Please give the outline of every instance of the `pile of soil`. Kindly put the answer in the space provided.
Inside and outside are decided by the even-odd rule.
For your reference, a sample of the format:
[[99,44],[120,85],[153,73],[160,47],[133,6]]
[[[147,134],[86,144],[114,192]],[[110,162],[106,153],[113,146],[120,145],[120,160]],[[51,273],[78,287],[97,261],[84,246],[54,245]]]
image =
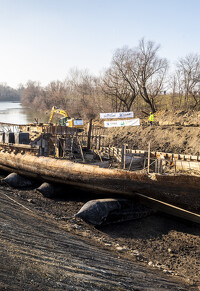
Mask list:
[[[124,144],[128,144],[128,148],[143,150],[147,150],[150,141],[152,151],[168,152],[169,153],[185,154],[200,155],[200,112],[189,112],[179,111],[174,113],[166,111],[162,112],[157,112],[155,115],[155,120],[153,126],[149,126],[148,122],[148,118],[140,117],[141,126],[129,127],[111,128],[105,129],[104,133],[107,138],[107,143],[113,146],[120,147]],[[100,122],[96,122],[93,124],[103,126],[103,122],[102,120]]]

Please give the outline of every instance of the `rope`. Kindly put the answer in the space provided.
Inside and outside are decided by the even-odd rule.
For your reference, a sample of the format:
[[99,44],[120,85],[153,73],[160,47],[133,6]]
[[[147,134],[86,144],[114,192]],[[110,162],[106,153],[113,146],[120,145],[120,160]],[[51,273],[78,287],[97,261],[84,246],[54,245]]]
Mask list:
[[2,193],[2,194],[15,203],[21,206],[27,210],[33,213],[34,213],[34,212],[20,203],[15,200],[11,198],[6,194]]
[[[2,193],[0,194],[2,194],[15,203],[19,205],[29,211],[34,214],[34,216],[37,214],[25,206],[15,200],[7,195],[8,194]],[[55,220],[67,220],[76,218],[74,214],[73,216],[65,217],[55,218]],[[40,217],[42,216],[38,215],[36,215]]]

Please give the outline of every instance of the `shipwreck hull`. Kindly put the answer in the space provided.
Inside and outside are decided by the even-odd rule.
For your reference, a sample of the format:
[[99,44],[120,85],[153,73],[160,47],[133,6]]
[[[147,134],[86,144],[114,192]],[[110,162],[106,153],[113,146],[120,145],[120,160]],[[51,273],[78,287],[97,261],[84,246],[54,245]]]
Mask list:
[[23,175],[36,178],[44,181],[55,182],[71,185],[92,191],[95,193],[100,191],[105,193],[115,194],[132,197],[138,192],[150,197],[161,200],[163,201],[185,209],[200,214],[200,176],[186,175],[166,175],[156,174],[148,175],[143,172],[134,172],[117,169],[105,169],[97,166],[77,163],[67,160],[33,156],[28,154],[17,154],[4,152],[0,152],[0,168],[10,172],[16,172]]

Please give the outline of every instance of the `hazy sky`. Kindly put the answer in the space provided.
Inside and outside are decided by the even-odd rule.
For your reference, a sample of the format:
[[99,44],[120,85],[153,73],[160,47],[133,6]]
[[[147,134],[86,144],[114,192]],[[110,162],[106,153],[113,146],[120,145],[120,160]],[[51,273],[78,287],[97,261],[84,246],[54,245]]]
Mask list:
[[124,46],[135,47],[141,38],[153,41],[161,45],[160,56],[165,57],[173,64],[178,58],[183,57],[190,53],[200,53],[200,0],[0,0],[0,83],[5,82],[12,87],[17,87],[20,83],[24,84],[29,80],[40,81],[43,86],[54,80],[64,80],[71,68],[88,69],[91,74],[99,75],[110,63],[114,51]]

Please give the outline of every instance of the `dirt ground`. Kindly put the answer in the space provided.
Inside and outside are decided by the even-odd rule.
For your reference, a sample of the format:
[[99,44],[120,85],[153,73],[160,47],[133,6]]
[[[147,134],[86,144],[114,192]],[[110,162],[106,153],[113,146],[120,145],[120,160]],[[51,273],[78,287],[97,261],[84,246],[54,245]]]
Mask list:
[[[25,190],[14,189],[5,185],[0,185],[0,205],[1,209],[0,220],[0,242],[1,246],[0,255],[0,290],[200,290],[200,226],[196,224],[165,215],[160,212],[141,219],[98,227],[89,225],[74,216],[87,201],[95,198],[81,191],[77,192],[67,187],[63,188],[63,195],[54,199],[44,197],[38,192],[33,189]],[[174,116],[168,112],[155,114],[155,123],[152,127],[145,125],[139,127],[110,129],[106,130],[110,143],[119,147],[126,142],[130,148],[139,149],[147,149],[149,140],[151,144],[151,149],[158,151],[199,155],[200,151],[200,112],[189,113],[177,112]],[[142,120],[143,125],[148,121]]]
[[[34,190],[19,190],[0,185],[1,213],[1,253],[0,274],[1,290],[140,290],[200,290],[199,270],[200,266],[200,229],[199,225],[170,217],[158,213],[142,219],[99,227],[89,225],[74,216],[86,201],[93,199],[82,192],[74,193],[73,189],[63,188],[63,196],[56,199],[45,198],[38,192]],[[67,246],[67,255],[62,247],[70,242],[70,246]],[[78,264],[72,259],[74,255]],[[55,239],[60,241],[61,247],[58,243]],[[99,262],[100,258],[106,260]],[[59,233],[64,230],[65,234]],[[103,274],[98,275],[103,270]]]
[[[150,141],[152,151],[168,152],[169,153],[185,154],[200,155],[200,112],[190,112],[179,111],[175,113],[171,113],[167,111],[162,112],[155,113],[155,120],[153,125],[151,128],[148,124],[148,118],[140,118],[141,126],[132,127],[110,128],[106,129],[104,134],[106,135],[110,143],[114,146],[120,147],[124,144],[128,144],[128,148],[144,150],[147,150]],[[101,120],[99,125],[103,126],[103,120]],[[136,115],[135,118],[139,118]]]

